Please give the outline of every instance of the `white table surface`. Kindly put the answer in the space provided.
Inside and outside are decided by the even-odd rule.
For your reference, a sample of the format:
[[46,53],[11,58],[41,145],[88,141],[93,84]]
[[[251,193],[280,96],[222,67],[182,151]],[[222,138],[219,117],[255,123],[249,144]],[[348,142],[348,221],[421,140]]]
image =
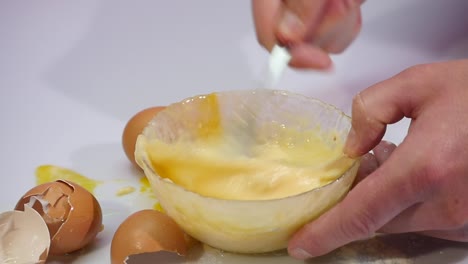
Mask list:
[[[71,1],[0,1],[0,198],[0,211],[11,210],[19,198],[35,184],[34,168],[43,164],[52,164],[72,169],[90,178],[103,180],[122,179],[135,184],[138,174],[128,163],[121,147],[121,135],[127,120],[138,111],[150,106],[169,104],[190,96],[209,92],[242,88],[255,88],[267,59],[267,54],[256,42],[250,10],[250,0],[231,1],[202,0],[198,1],[155,1],[93,0]],[[468,0],[420,0],[366,1],[363,7],[363,30],[359,37],[344,54],[334,56],[334,72],[324,73],[288,70],[277,88],[303,93],[332,103],[349,113],[352,96],[360,90],[415,64],[468,56]],[[105,229],[92,249],[73,263],[109,263],[109,242],[117,226],[131,212],[148,206],[130,198],[118,198],[109,194],[118,187],[112,186],[96,192],[103,208]],[[409,121],[404,121],[390,127],[385,138],[397,143],[403,140]],[[468,263],[468,248],[458,250],[459,258],[447,258],[447,263]]]

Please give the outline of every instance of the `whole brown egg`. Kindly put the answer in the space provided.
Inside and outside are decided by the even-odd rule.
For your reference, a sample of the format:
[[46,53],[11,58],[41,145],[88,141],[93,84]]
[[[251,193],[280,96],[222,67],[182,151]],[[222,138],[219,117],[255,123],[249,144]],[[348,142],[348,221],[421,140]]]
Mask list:
[[160,106],[155,107],[147,108],[135,114],[127,123],[124,129],[122,137],[122,145],[125,153],[130,162],[132,162],[138,169],[139,167],[135,160],[134,154],[136,141],[138,136],[143,130],[155,115],[166,107]]
[[111,264],[123,263],[128,258],[143,253],[170,252],[183,256],[194,243],[193,239],[186,234],[170,217],[165,214],[155,210],[149,209],[145,209],[134,213],[124,220],[115,232],[111,245]]

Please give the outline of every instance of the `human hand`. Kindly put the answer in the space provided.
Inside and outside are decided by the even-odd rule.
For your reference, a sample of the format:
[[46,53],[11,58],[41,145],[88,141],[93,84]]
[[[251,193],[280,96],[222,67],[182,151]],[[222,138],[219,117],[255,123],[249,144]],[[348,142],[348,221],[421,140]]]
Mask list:
[[351,156],[358,156],[366,153],[381,141],[388,124],[394,123],[405,117],[412,119],[408,133],[403,141],[383,163],[355,186],[342,201],[316,220],[306,225],[293,236],[289,243],[288,252],[294,257],[302,259],[325,254],[352,241],[370,238],[377,232],[388,233],[416,232],[435,237],[451,240],[468,242],[468,59],[446,62],[414,66],[389,79],[368,88],[354,97],[352,111],[352,128],[344,151]]
[[252,7],[257,37],[260,44],[270,51],[277,42],[288,47],[292,57],[290,65],[294,67],[301,68],[328,69],[331,65],[331,60],[329,54],[340,53],[350,45],[361,29],[361,19],[360,4],[365,0],[252,0]]

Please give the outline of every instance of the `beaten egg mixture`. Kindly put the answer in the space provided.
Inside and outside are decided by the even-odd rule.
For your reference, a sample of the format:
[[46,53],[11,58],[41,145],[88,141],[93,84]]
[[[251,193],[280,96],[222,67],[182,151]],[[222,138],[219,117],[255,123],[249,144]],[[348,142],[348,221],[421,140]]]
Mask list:
[[255,144],[246,144],[229,133],[224,133],[215,95],[205,97],[206,103],[200,110],[209,113],[210,119],[202,120],[195,131],[197,140],[190,141],[182,140],[169,143],[154,139],[147,143],[147,151],[153,167],[159,176],[167,179],[184,188],[202,195],[216,198],[234,200],[263,200],[281,198],[298,194],[324,185],[336,179],[352,166],[355,160],[347,157],[342,153],[343,144],[337,140],[336,144],[327,144],[320,135],[319,129],[304,131],[299,131],[285,127],[278,128],[282,135],[271,142],[259,142]]

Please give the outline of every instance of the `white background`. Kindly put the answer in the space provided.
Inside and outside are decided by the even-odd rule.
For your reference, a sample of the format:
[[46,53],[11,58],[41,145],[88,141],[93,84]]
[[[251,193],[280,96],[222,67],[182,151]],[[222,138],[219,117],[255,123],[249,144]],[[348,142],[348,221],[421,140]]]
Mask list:
[[[169,104],[197,94],[242,88],[255,88],[267,59],[267,54],[256,42],[250,10],[250,1],[183,0],[163,1],[85,0],[79,1],[0,1],[0,211],[11,210],[21,195],[35,184],[34,170],[41,164],[52,164],[67,167],[94,179],[122,179],[135,184],[140,174],[128,164],[121,147],[121,135],[127,120],[138,111],[150,106]],[[344,54],[334,56],[334,71],[327,73],[288,70],[278,88],[295,91],[327,101],[349,113],[352,96],[359,91],[412,65],[422,63],[468,56],[468,2],[464,0],[417,0],[379,1],[366,1],[363,7],[363,30],[359,37]],[[116,227],[131,212],[148,205],[129,198],[118,198],[114,195],[115,185],[96,192],[103,206],[105,231],[101,233],[94,249],[83,257],[83,262],[100,259],[100,263],[108,262],[109,244]],[[404,121],[389,128],[386,139],[398,142],[403,140],[409,121]]]

